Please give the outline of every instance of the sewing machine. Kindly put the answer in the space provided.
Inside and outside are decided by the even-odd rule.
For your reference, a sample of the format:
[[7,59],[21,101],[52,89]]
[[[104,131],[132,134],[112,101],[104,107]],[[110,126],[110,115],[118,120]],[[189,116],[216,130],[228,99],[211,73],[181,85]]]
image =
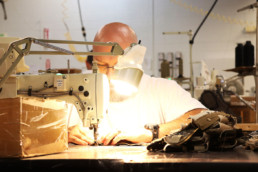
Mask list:
[[[139,51],[139,46],[134,46],[138,44],[133,44],[124,51],[117,43],[86,42],[78,41],[48,40],[28,38],[18,40],[17,38],[0,38],[0,80],[0,99],[9,98],[13,98],[18,96],[27,97],[37,97],[37,98],[62,100],[72,104],[75,106],[85,127],[89,127],[94,130],[94,136],[96,142],[98,125],[100,121],[106,113],[109,100],[109,82],[106,75],[98,73],[97,64],[93,60],[93,73],[89,74],[70,74],[46,73],[35,75],[20,75],[16,73],[28,71],[28,66],[25,65],[23,57],[28,54],[40,54],[63,55],[107,55],[115,56],[124,55],[123,59],[128,59],[128,65],[126,60],[120,60],[118,64],[117,75],[115,79],[124,80],[131,83],[128,79],[133,78],[133,83],[137,87],[139,84],[143,72],[138,67],[142,62],[146,48],[144,46],[140,59],[137,55]],[[111,52],[74,52],[52,45],[56,43],[63,44],[86,44],[100,46],[112,46]],[[56,51],[32,51],[31,48],[32,43],[51,49]],[[132,66],[133,57],[137,59],[135,63],[137,67]],[[123,76],[130,76],[126,78]]]
[[[71,74],[49,73],[44,73],[36,75],[17,75],[18,72],[24,72],[28,70],[28,68],[24,63],[23,56],[30,52],[30,44],[37,39],[27,38],[20,40],[14,42],[9,46],[10,42],[15,40],[12,38],[2,38],[2,47],[5,49],[0,52],[2,53],[6,50],[5,54],[0,54],[1,59],[0,64],[2,64],[0,76],[2,77],[1,82],[1,86],[0,99],[7,98],[14,98],[18,96],[27,97],[34,97],[47,99],[48,98],[65,101],[74,105],[76,108],[85,127],[89,127],[94,129],[94,133],[97,138],[97,131],[99,120],[102,119],[106,112],[107,106],[109,99],[109,84],[106,75],[95,72],[91,74]],[[65,52],[61,48],[58,52]],[[25,48],[22,49],[23,44],[25,44]],[[21,59],[19,64],[17,59]]]
[[[0,84],[0,99],[9,98],[14,98],[19,96],[28,97],[36,97],[38,98],[62,100],[72,104],[75,106],[85,127],[90,127],[94,129],[94,133],[96,136],[99,121],[105,115],[109,98],[109,84],[106,75],[99,73],[98,74],[96,69],[92,74],[70,74],[46,73],[35,75],[28,75],[16,74],[20,72],[25,72],[30,69],[24,63],[23,56],[30,54],[41,54],[45,53],[52,54],[76,54],[74,53],[43,42],[45,41],[32,38],[27,38],[19,40],[16,38],[1,38],[0,41],[0,63],[1,67],[0,74],[1,79]],[[43,46],[57,50],[58,51],[46,52],[30,51],[31,44],[36,42]],[[109,45],[114,46],[111,53],[105,53],[108,54],[119,55],[123,54],[123,51],[118,44],[107,43]],[[83,42],[65,41],[61,41],[65,43],[81,43]],[[105,43],[101,43],[102,46]]]

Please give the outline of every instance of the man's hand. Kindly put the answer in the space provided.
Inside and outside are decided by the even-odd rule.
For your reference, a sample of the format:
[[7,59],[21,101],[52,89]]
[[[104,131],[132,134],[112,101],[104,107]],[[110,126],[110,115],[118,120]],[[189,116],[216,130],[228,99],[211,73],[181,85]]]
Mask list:
[[78,125],[74,125],[76,126],[73,126],[69,128],[68,129],[68,141],[69,143],[73,143],[81,145],[90,145],[94,144],[94,142],[93,133],[87,128],[86,128]]
[[126,132],[122,132],[117,130],[110,131],[109,133],[102,136],[100,138],[98,141],[98,143],[105,145],[116,145],[118,142],[123,141],[128,141],[134,143],[148,143],[152,141],[152,133],[151,131],[144,128],[139,129]]

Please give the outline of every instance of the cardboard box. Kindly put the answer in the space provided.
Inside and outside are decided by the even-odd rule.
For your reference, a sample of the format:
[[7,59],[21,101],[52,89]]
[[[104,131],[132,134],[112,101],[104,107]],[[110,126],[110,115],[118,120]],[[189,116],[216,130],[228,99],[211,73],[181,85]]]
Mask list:
[[31,98],[21,98],[16,98],[0,99],[0,157],[28,157],[49,154],[65,151],[68,147],[67,124],[67,106],[65,102],[52,100],[47,100]]

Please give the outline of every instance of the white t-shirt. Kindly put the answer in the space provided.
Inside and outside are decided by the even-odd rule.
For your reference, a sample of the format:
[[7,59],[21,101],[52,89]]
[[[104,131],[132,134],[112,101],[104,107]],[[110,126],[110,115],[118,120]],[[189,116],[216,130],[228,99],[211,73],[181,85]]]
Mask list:
[[199,108],[205,108],[199,101],[191,97],[191,94],[183,89],[183,88],[174,81],[169,80],[161,78],[155,78],[144,74],[140,83],[138,93],[134,96],[122,102],[116,103],[113,102],[109,104],[108,114],[103,120],[103,122],[107,122],[109,126],[112,126],[112,128],[117,129],[123,131],[134,128],[144,127],[145,124],[159,124],[166,123],[177,118],[187,112],[194,109]]

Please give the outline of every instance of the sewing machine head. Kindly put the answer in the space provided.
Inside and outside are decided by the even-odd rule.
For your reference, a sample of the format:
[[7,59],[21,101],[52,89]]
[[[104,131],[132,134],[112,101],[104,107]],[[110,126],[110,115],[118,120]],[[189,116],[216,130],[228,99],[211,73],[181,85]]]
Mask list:
[[[135,61],[136,66],[142,64],[145,49],[140,51],[138,46],[132,46],[127,49],[125,53],[121,47],[116,43],[102,43],[71,41],[49,40],[40,40],[32,38],[28,38],[17,40],[17,38],[0,38],[0,64],[1,68],[0,75],[0,99],[17,97],[18,96],[22,96],[45,99],[48,98],[59,100],[63,100],[67,102],[75,105],[85,127],[91,127],[96,128],[100,120],[106,112],[109,101],[109,82],[105,74],[98,73],[95,67],[92,74],[63,74],[49,73],[34,75],[15,75],[18,71],[23,72],[28,71],[28,67],[24,65],[23,56],[30,54],[38,54],[42,53],[45,54],[46,52],[36,51],[31,51],[30,48],[32,43],[38,44],[45,47],[56,50],[48,53],[52,55],[74,55],[78,53],[82,56],[81,52],[72,52],[47,43],[85,44],[91,44],[103,46],[112,46],[111,52],[84,52],[85,55],[112,55],[116,56],[125,54],[123,60],[119,61],[117,70],[121,70],[122,72],[116,76],[116,79],[124,77],[125,73],[129,73],[131,77],[134,71],[138,74],[136,82],[135,77],[130,78],[135,80],[133,82],[137,87],[142,75],[142,69],[138,67],[133,66],[132,61]],[[141,58],[134,55],[141,51]],[[125,70],[128,66],[137,70]]]
[[[48,98],[65,101],[68,103],[72,103],[76,108],[82,120],[85,127],[94,126],[98,124],[100,119],[102,119],[106,112],[109,99],[109,85],[107,77],[103,74],[98,73],[84,74],[68,74],[50,73],[46,73],[35,75],[28,74],[24,75],[14,75],[20,72],[25,72],[29,70],[28,66],[24,65],[23,57],[19,62],[16,67],[11,70],[10,69],[15,61],[19,55],[19,50],[11,50],[6,58],[2,63],[0,70],[0,74],[1,82],[7,72],[13,74],[5,80],[7,81],[1,86],[0,99],[9,98],[13,98],[19,96],[35,98],[48,99]],[[17,38],[0,38],[0,56],[3,57],[4,53],[8,52],[8,48],[11,42],[18,40]],[[18,47],[22,50],[21,46]],[[2,59],[0,58],[0,62]]]

